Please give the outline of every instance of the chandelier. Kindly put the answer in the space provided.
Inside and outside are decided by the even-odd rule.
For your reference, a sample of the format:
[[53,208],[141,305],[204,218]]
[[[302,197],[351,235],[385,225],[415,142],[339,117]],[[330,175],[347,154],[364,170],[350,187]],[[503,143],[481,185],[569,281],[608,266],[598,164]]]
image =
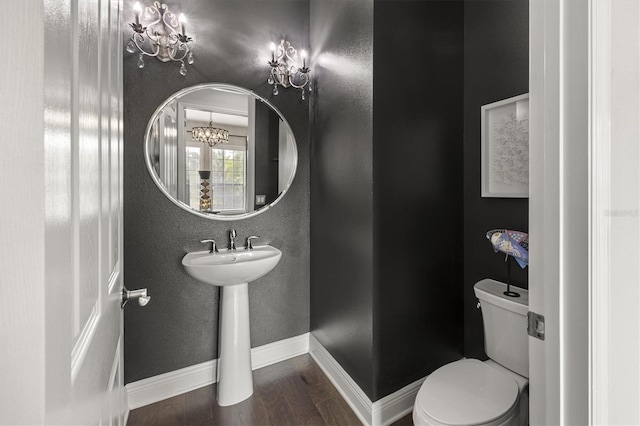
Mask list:
[[192,127],[192,139],[199,142],[206,143],[211,147],[215,146],[222,143],[229,143],[229,132],[224,129],[213,127],[212,116],[211,114],[209,125],[208,127]]
[[185,59],[188,64],[193,64],[194,60],[189,44],[193,39],[187,36],[185,29],[186,19],[183,13],[178,17],[168,9],[166,4],[155,1],[152,6],[147,6],[144,12],[145,26],[139,21],[142,10],[140,5],[137,1],[134,6],[135,22],[130,23],[133,33],[126,47],[127,52],[132,53],[138,52],[138,59],[137,66],[142,69],[145,65],[143,56],[155,57],[163,62],[175,61],[181,63],[179,73],[184,76],[188,73],[185,64]]
[[271,60],[268,62],[271,67],[271,72],[268,79],[268,84],[273,85],[273,94],[278,96],[278,85],[285,88],[292,87],[302,90],[302,99],[305,100],[305,87],[308,87],[308,91],[312,92],[312,87],[309,75],[310,70],[306,63],[307,55],[306,51],[302,50],[299,58],[296,50],[289,41],[283,39],[278,46],[272,42],[270,46],[271,54]]

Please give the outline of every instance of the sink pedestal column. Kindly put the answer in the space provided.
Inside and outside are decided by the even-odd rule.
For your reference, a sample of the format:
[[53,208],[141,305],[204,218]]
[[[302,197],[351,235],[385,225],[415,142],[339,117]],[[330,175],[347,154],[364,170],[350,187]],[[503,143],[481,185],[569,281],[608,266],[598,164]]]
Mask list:
[[253,392],[250,339],[250,326],[248,294],[248,283],[221,287],[221,310],[219,331],[220,335],[219,344],[217,399],[220,406],[227,406],[235,404],[249,398]]

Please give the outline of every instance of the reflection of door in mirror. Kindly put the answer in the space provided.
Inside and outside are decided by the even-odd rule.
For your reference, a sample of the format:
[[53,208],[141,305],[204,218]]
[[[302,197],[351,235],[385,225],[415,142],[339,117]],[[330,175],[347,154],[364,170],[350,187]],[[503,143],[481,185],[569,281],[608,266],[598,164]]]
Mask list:
[[178,138],[176,116],[175,103],[170,103],[161,113],[152,129],[153,133],[152,137],[156,140],[157,149],[154,153],[154,163],[158,174],[162,180],[168,192],[173,196],[177,196],[178,178],[176,164],[178,153]]
[[[211,171],[209,191],[211,202],[208,212],[226,214],[245,213],[247,209],[248,178],[247,178],[249,153],[247,143],[249,134],[248,97],[244,94],[208,91],[195,93],[192,97],[185,96],[180,100],[178,108],[184,118],[179,125],[180,144],[183,148],[184,159],[179,161],[178,179],[179,183],[178,199],[194,209],[200,209],[201,181],[198,171]],[[211,146],[206,142],[195,140],[192,131],[194,127],[211,127],[228,131],[230,141]]]

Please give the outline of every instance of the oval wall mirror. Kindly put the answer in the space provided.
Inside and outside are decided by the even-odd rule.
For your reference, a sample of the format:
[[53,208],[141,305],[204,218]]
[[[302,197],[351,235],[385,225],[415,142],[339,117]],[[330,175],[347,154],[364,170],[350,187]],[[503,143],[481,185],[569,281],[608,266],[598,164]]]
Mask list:
[[189,87],[174,94],[159,106],[150,120],[146,129],[145,158],[148,170],[159,189],[176,205],[199,216],[217,220],[233,220],[251,217],[272,207],[285,195],[293,180],[297,165],[297,148],[291,128],[280,112],[268,101],[249,90],[236,86],[212,83]]

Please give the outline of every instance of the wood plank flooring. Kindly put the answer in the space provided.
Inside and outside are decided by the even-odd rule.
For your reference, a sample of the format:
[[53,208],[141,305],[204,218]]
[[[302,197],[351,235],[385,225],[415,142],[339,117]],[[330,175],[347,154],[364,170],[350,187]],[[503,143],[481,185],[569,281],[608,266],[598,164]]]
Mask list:
[[[249,425],[253,426],[320,425],[342,426],[361,425],[360,421],[312,358],[306,354],[253,371],[254,383],[254,394],[248,399],[238,404],[227,407],[219,407],[216,401],[216,385],[211,385],[131,411],[128,420],[128,426],[148,425],[153,426],[167,425],[174,426],[228,425],[233,426]],[[396,422],[394,426],[403,426],[412,425],[411,416],[408,415]]]

